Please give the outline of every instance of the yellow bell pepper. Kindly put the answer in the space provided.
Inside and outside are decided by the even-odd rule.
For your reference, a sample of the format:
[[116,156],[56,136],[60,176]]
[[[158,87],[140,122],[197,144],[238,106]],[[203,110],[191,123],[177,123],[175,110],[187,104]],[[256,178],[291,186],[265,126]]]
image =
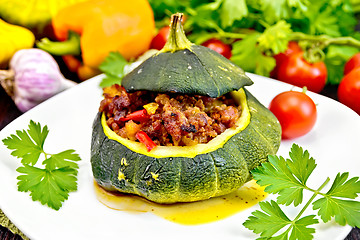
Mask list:
[[[147,0],[90,0],[75,4],[62,9],[53,17],[52,22],[53,29],[58,42],[53,42],[46,38],[36,43],[38,47],[54,55],[65,56],[64,60],[70,69],[75,69],[80,79],[84,80],[100,73],[99,66],[109,54],[111,52],[118,52],[127,60],[134,59],[148,50],[155,31],[154,15],[151,6]],[[77,59],[81,56],[81,62]]]
[[0,19],[0,44],[1,48],[0,55],[0,68],[6,68],[11,58],[15,52],[21,49],[29,48],[33,47],[35,41],[35,37],[33,33],[29,30],[20,26],[13,25],[6,22]]
[[42,35],[44,29],[50,22],[53,16],[61,9],[65,7],[73,4],[79,2],[86,1],[84,0],[33,0],[29,1],[19,0],[0,0],[0,17],[6,21],[6,22],[22,26],[32,30],[36,35]]

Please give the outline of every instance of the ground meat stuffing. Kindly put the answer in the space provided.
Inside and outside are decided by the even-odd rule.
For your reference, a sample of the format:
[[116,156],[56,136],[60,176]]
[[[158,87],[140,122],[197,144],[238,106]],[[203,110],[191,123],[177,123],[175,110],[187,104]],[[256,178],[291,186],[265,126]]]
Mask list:
[[227,94],[218,98],[213,98],[197,95],[193,96],[177,94],[173,93],[169,94],[155,93],[147,91],[137,91],[133,93],[127,93],[124,88],[118,85],[114,85],[104,89],[104,98],[101,102],[99,111],[106,114],[108,126],[120,136],[132,140],[136,140],[136,135],[140,130],[148,135],[156,145],[167,146],[183,146],[194,145],[200,143],[206,143],[229,128],[236,127],[236,122],[239,118],[241,114],[241,107],[236,105],[233,99]]

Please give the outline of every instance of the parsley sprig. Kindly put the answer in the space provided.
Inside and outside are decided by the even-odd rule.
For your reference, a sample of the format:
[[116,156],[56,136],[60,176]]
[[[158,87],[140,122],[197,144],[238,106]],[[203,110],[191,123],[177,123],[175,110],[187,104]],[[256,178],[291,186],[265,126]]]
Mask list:
[[[75,150],[68,150],[55,154],[50,154],[44,151],[44,146],[45,140],[49,132],[47,125],[42,128],[40,124],[31,120],[29,126],[29,130],[17,130],[15,135],[13,134],[2,140],[8,149],[13,150],[11,155],[21,159],[22,166],[15,170],[21,174],[17,177],[18,181],[18,190],[24,192],[30,192],[30,195],[34,201],[40,201],[43,205],[47,205],[55,210],[59,210],[65,200],[68,199],[69,192],[77,190],[77,180],[78,166],[77,161],[81,160],[78,154],[75,153]],[[44,160],[41,162],[44,168],[38,167],[38,162],[41,156]]]
[[100,70],[105,73],[106,76],[103,78],[100,84],[100,87],[104,87],[114,85],[112,84],[117,84],[121,83],[121,80],[125,74],[125,67],[128,63],[128,61],[118,52],[110,52],[109,54],[99,67]]
[[[349,225],[353,227],[360,227],[360,202],[354,200],[360,192],[360,182],[358,177],[349,178],[349,172],[338,173],[334,180],[330,189],[326,192],[321,191],[331,181],[328,177],[318,189],[313,189],[307,186],[307,180],[313,172],[317,165],[307,150],[304,151],[300,146],[293,144],[289,154],[290,159],[285,159],[280,156],[269,156],[269,162],[263,164],[251,172],[259,185],[266,186],[265,190],[266,192],[278,195],[276,201],[273,200],[259,203],[261,210],[254,211],[250,217],[244,222],[244,226],[261,236],[259,239],[299,239],[303,240],[312,239],[315,229],[309,226],[319,223],[318,216],[325,223],[334,218],[335,222],[341,225]],[[303,203],[304,198],[303,194],[304,190],[314,193],[303,206],[296,217],[291,220],[280,207],[281,204],[287,206],[292,204],[296,207]],[[317,214],[302,216],[310,205]]]

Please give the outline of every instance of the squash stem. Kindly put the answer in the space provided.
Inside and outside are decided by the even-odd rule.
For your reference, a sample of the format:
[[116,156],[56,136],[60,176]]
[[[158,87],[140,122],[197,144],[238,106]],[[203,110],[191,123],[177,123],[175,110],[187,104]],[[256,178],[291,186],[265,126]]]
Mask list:
[[52,41],[47,38],[42,39],[36,43],[37,47],[43,50],[48,52],[53,55],[63,56],[64,55],[80,55],[81,53],[80,39],[80,35],[74,32],[70,31],[68,40],[60,42],[56,42]]
[[176,13],[171,16],[170,30],[168,39],[165,45],[161,51],[162,52],[174,52],[180,50],[188,49],[194,44],[190,42],[187,38],[184,32],[182,24],[182,20],[183,14],[181,13]]

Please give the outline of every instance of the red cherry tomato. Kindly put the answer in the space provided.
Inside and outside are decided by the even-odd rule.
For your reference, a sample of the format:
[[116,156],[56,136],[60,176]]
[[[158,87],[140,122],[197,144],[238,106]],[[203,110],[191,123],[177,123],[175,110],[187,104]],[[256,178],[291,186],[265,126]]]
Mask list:
[[284,82],[292,84],[296,86],[302,87],[306,86],[308,90],[319,93],[324,87],[326,83],[327,77],[327,70],[326,66],[324,62],[308,63],[303,57],[303,52],[299,52],[292,55],[281,64],[279,68],[278,75],[278,79]]
[[360,53],[358,53],[356,54],[349,59],[346,63],[344,67],[344,75],[348,74],[350,72],[354,69],[360,67]]
[[292,91],[286,91],[276,96],[271,102],[269,106],[269,110],[276,116],[280,123],[282,130],[282,139],[290,139],[302,136],[309,132],[313,127],[316,121],[317,117],[317,113],[316,106],[312,100],[309,96],[302,92]]
[[337,91],[339,101],[352,109],[360,115],[360,67],[353,70],[343,77],[343,78],[338,87],[338,93]]
[[270,74],[271,77],[276,78],[277,78],[277,75],[279,67],[282,63],[292,55],[296,53],[301,52],[302,50],[298,44],[298,43],[293,41],[289,41],[288,43],[288,47],[285,51],[285,52],[274,55],[274,57],[276,61],[276,65],[275,67]]
[[162,27],[157,34],[152,40],[151,45],[150,43],[150,48],[153,49],[161,50],[164,46],[167,41],[170,30],[170,27],[168,26],[164,26],[166,27]]
[[217,52],[227,58],[230,59],[232,55],[230,46],[222,42],[221,40],[217,39],[210,39],[202,43],[202,45],[211,49]]

